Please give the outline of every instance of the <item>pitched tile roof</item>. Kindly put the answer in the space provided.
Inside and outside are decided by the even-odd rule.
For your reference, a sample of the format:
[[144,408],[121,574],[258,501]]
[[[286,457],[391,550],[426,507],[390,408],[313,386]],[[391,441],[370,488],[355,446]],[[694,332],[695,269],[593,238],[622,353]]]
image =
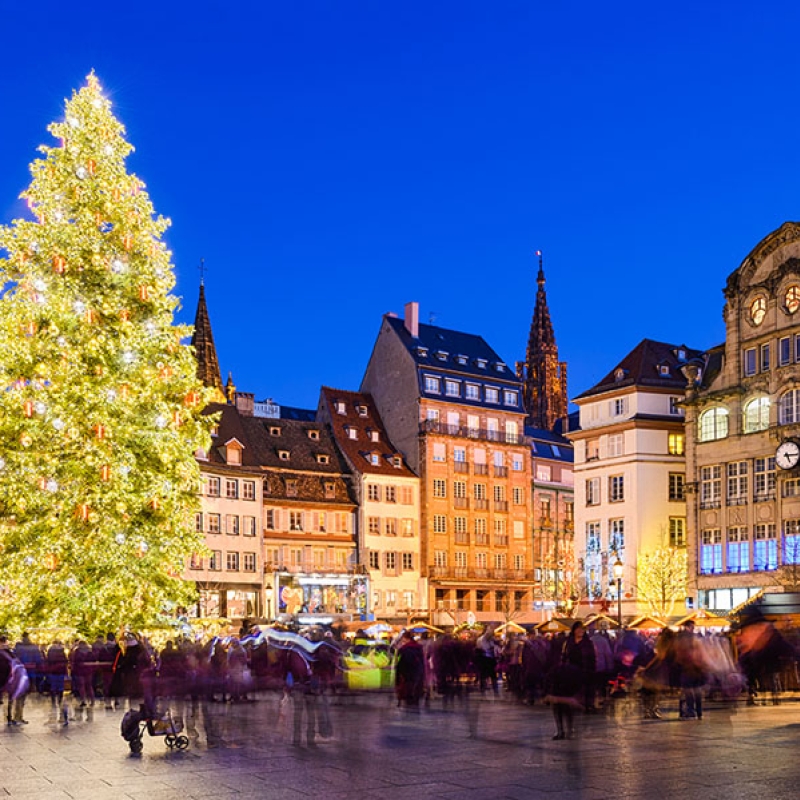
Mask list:
[[[596,385],[579,395],[576,399],[581,399],[627,387],[641,387],[664,388],[683,394],[686,384],[686,379],[679,368],[687,361],[702,356],[702,351],[689,348],[684,345],[676,345],[644,339],[613,369]],[[661,366],[665,369],[664,374],[660,370]],[[684,358],[678,358],[682,352]]]
[[[416,477],[405,463],[400,452],[392,445],[370,394],[323,387],[321,391],[321,403],[325,404],[330,421],[331,432],[336,443],[354,469],[360,473],[392,475],[402,477]],[[372,462],[372,455],[377,456],[377,463]]]

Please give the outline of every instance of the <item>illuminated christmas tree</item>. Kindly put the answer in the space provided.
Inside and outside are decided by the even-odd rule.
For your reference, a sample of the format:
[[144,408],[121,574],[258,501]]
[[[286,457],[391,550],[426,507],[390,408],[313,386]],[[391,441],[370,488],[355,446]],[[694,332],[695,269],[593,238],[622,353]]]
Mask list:
[[141,180],[126,171],[125,159],[132,150],[94,74],[66,105],[65,119],[48,127],[60,143],[39,148],[45,156],[32,163],[33,182],[23,195],[34,219],[20,219],[0,229],[2,297],[0,303],[0,627],[17,632],[23,625],[86,631],[153,625],[163,612],[190,600],[194,586],[179,579],[188,554],[204,549],[193,519],[198,508],[196,448],[206,447],[211,420],[200,413],[209,396],[196,377],[197,365],[185,339],[191,330],[174,324],[175,299],[171,255],[160,238],[170,222],[156,215]]
[[661,620],[666,620],[672,615],[677,604],[683,604],[686,598],[687,590],[688,560],[685,548],[661,546],[657,549],[639,554],[637,561],[637,588],[639,601],[647,605],[649,613]]

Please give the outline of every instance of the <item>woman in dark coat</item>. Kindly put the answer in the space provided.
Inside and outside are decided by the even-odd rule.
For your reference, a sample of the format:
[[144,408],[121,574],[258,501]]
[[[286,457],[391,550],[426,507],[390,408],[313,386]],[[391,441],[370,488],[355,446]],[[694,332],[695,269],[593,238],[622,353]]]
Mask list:
[[397,653],[397,657],[395,669],[395,684],[398,706],[404,703],[410,707],[417,707],[424,692],[424,680],[425,672],[424,651],[422,647],[413,637],[410,631],[405,631],[402,636],[402,641]]
[[560,662],[550,672],[550,693],[546,699],[551,703],[557,727],[557,733],[553,738],[557,740],[571,738],[574,734],[574,709],[584,707],[587,688],[593,686],[595,667],[595,653],[593,645],[586,635],[585,629],[580,621],[576,621],[572,626],[570,633],[563,646]]

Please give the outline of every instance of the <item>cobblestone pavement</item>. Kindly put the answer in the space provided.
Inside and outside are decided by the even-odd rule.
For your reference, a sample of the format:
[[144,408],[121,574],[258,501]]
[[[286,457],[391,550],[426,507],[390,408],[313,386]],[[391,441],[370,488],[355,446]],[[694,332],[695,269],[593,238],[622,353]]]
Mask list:
[[396,709],[389,695],[334,698],[329,706],[334,735],[309,746],[303,717],[301,745],[294,745],[293,708],[281,708],[279,695],[266,694],[254,702],[239,705],[203,704],[187,726],[192,745],[184,752],[168,751],[163,738],[145,736],[142,756],[132,756],[119,733],[122,710],[73,711],[74,717],[66,727],[51,717],[48,700],[33,697],[26,706],[27,726],[0,728],[0,796],[36,800],[79,798],[126,800],[151,800],[233,798],[337,800],[341,798],[474,798],[633,799],[671,798],[713,800],[795,800],[800,793],[799,703],[762,706],[711,704],[702,720],[678,720],[675,706],[666,707],[664,720],[642,720],[634,704],[622,705],[612,713],[580,716],[574,740],[553,741],[554,725],[549,708],[522,706],[508,699],[474,698],[451,710],[443,710],[440,699],[418,713]]

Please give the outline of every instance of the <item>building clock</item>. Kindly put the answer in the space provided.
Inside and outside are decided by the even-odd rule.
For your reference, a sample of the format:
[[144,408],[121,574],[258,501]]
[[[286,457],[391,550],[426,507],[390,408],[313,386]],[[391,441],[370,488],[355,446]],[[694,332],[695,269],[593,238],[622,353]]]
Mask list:
[[775,462],[777,466],[784,470],[788,470],[792,469],[800,463],[800,444],[793,440],[785,440],[777,447],[775,455]]

